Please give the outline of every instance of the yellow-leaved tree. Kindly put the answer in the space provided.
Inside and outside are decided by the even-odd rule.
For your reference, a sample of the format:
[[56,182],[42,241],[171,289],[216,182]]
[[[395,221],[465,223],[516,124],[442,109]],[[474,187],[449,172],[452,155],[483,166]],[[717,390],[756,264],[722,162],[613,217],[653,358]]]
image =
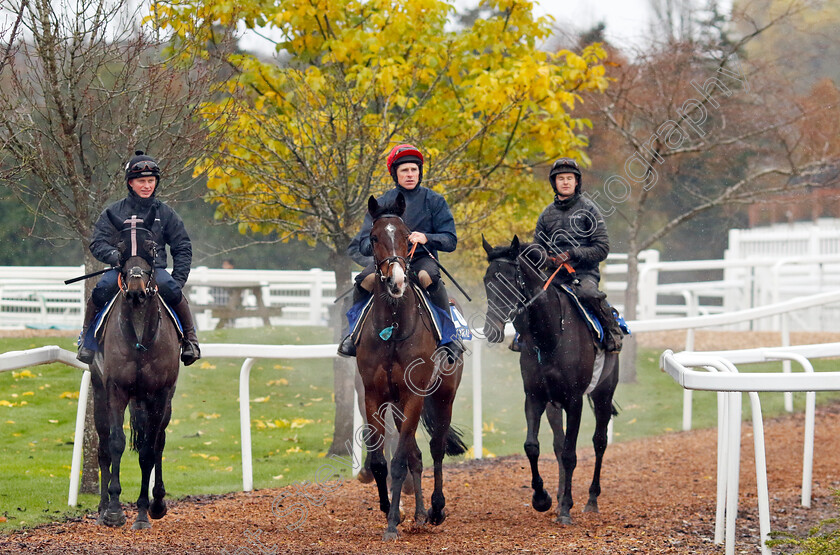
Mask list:
[[[576,157],[586,163],[584,131],[590,122],[570,115],[582,91],[601,91],[607,86],[601,61],[606,54],[598,44],[577,52],[545,53],[537,47],[549,35],[549,21],[532,15],[533,2],[520,0],[486,0],[484,4],[491,16],[462,29],[450,23],[454,4],[438,0],[183,0],[154,4],[152,18],[205,55],[214,56],[214,31],[235,26],[259,30],[259,35],[278,37],[273,60],[242,52],[227,58],[233,71],[227,95],[206,111],[213,126],[224,122],[225,136],[219,158],[197,161],[197,170],[208,172],[209,201],[216,203],[218,217],[238,220],[241,232],[259,232],[323,243],[330,248],[339,292],[350,286],[351,262],[345,253],[365,214],[368,197],[394,186],[384,164],[388,150],[398,143],[411,142],[426,154],[423,185],[444,193],[455,215],[463,239],[464,230],[496,229],[496,238],[509,237],[512,217],[531,210],[531,223],[536,219],[536,192],[547,186],[533,180],[531,168],[559,155]],[[336,431],[331,452],[337,453],[350,437],[352,371],[336,366]]]

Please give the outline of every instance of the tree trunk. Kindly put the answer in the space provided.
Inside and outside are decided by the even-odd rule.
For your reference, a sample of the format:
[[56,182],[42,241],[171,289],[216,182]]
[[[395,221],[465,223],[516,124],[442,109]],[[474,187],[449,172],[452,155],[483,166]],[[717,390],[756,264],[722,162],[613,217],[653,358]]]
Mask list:
[[[96,431],[94,422],[93,393],[91,388],[88,393],[87,406],[83,439],[83,468],[80,486],[80,493],[99,494],[98,435]],[[100,265],[86,247],[85,250],[85,273],[96,271]],[[85,281],[85,299],[88,299],[96,283],[96,279],[92,278]]]
[[[345,456],[352,453],[348,451],[347,445],[352,446],[353,432],[353,421],[355,378],[356,371],[355,360],[336,358],[334,364],[335,421],[333,440],[327,454]],[[351,274],[350,267],[351,261],[348,256],[332,253],[331,258],[336,280],[336,294],[340,295],[351,287]],[[340,342],[346,330],[346,323],[345,314],[352,302],[352,295],[348,294],[341,302],[334,304],[332,308],[330,321],[333,331],[333,338],[336,343]]]

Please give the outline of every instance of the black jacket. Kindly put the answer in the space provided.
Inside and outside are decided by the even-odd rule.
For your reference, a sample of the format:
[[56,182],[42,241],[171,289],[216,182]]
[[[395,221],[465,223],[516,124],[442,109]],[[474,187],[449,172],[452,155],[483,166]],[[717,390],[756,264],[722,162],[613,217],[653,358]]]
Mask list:
[[568,251],[571,257],[570,262],[579,277],[590,276],[600,282],[599,263],[605,259],[609,253],[609,240],[604,219],[596,205],[588,199],[578,194],[564,201],[557,199],[542,212],[538,219],[535,231],[535,241],[555,256]]
[[[190,273],[192,254],[191,242],[182,220],[174,210],[156,198],[142,199],[129,193],[129,196],[108,206],[101,214],[95,225],[92,239],[89,248],[94,257],[107,264],[116,265],[119,260],[119,254],[115,246],[119,240],[119,229],[111,222],[121,222],[135,215],[141,218],[148,213],[153,205],[157,214],[150,230],[155,235],[155,240],[160,246],[169,245],[173,260],[172,278],[183,288]],[[166,248],[159,248],[155,261],[155,267],[167,268]],[[142,226],[148,228],[148,223]]]
[[[406,202],[406,208],[402,218],[409,230],[425,233],[427,240],[426,247],[437,259],[438,251],[452,252],[456,249],[457,241],[454,219],[447,203],[443,196],[427,188],[418,185],[413,190],[407,190],[399,186],[386,192],[377,199],[379,203],[393,203],[400,192],[404,195]],[[368,212],[365,217],[361,230],[357,236],[358,240],[359,252],[365,256],[372,256],[373,252],[369,235],[372,227],[372,220]],[[415,252],[414,258],[426,256],[425,250],[418,248]]]

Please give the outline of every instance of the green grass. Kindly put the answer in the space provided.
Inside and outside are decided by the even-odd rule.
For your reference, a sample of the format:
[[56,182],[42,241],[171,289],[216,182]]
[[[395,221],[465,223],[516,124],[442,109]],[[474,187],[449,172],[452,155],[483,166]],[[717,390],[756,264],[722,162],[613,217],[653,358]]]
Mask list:
[[[35,525],[94,510],[99,496],[81,495],[78,508],[66,507],[70,464],[80,372],[60,364],[31,367],[27,373],[0,372],[0,481],[0,531]],[[251,372],[251,417],[255,488],[281,487],[298,480],[313,480],[331,440],[334,419],[332,362],[328,360],[258,360]],[[172,421],[168,430],[163,474],[170,497],[239,491],[242,487],[238,399],[239,359],[210,359],[182,369],[174,400]],[[683,389],[657,368],[659,352],[640,349],[637,384],[620,384],[616,399],[622,410],[615,423],[615,441],[623,441],[681,430]],[[483,350],[483,440],[486,456],[521,453],[525,435],[524,401],[517,356],[501,345]],[[203,343],[317,344],[329,342],[330,333],[323,328],[296,327],[224,330],[202,333]],[[456,402],[453,422],[463,430],[467,444],[472,445],[472,373],[468,364]],[[136,453],[126,450],[122,467],[123,500],[135,501],[139,491],[139,470]],[[716,398],[714,393],[695,392],[694,428],[715,426]],[[54,344],[73,349],[71,338],[0,339],[0,352]],[[761,394],[765,418],[783,412],[782,394]],[[579,448],[591,449],[593,418],[590,410],[585,408]],[[540,438],[545,456],[552,456],[550,428],[544,420]],[[741,367],[742,371],[779,371],[779,364]],[[816,370],[838,370],[838,361],[816,362]],[[424,448],[424,463],[430,464],[425,431],[417,439]],[[840,397],[840,393],[818,395],[819,402]],[[803,394],[795,396],[795,410],[803,410]]]

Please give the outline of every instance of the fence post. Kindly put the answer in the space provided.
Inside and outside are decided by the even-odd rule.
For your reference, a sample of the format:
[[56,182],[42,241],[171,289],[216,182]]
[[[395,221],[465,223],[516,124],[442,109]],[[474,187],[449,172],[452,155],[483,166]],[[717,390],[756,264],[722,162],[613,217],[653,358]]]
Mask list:
[[656,266],[659,262],[659,251],[652,249],[639,252],[639,276],[638,287],[639,319],[651,319],[656,317],[657,294],[658,278],[658,270]]
[[323,270],[316,268],[310,269],[311,279],[311,286],[309,303],[310,307],[309,312],[309,321],[310,325],[317,326],[322,324],[323,319],[321,315],[323,300],[323,291],[324,281]]

